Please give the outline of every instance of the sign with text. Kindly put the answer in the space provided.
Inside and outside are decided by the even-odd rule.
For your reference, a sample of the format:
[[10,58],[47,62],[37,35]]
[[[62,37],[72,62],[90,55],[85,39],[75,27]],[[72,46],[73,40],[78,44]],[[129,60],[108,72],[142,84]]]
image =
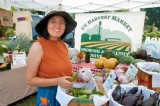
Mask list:
[[20,52],[16,53],[13,53],[13,65],[26,65],[26,53],[24,52]]
[[75,31],[75,48],[83,52],[90,52],[91,56],[91,58],[99,58],[104,52],[107,49],[114,51],[116,54],[120,54],[129,55],[130,51],[135,51],[142,46],[142,38],[144,23],[145,16],[145,12],[140,12],[130,13],[132,12],[126,13],[121,12],[119,13],[89,13],[77,14],[75,15],[75,19],[78,23]]
[[130,65],[126,73],[125,74],[127,77],[128,75],[129,80],[133,80],[137,74],[138,70],[133,64],[130,64]]
[[116,79],[116,75],[115,75],[114,71],[111,71],[111,72],[103,84],[104,89],[107,91],[109,90],[114,83],[115,79]]

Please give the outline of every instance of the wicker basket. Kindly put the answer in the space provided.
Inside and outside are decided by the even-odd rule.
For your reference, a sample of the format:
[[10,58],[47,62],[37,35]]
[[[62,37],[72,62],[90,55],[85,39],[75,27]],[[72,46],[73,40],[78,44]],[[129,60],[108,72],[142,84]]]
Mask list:
[[147,88],[155,91],[159,91],[160,89],[160,88],[152,88],[152,75],[149,74],[144,72],[145,71],[143,71],[139,69],[137,75],[138,81],[138,85],[142,85],[147,87]]

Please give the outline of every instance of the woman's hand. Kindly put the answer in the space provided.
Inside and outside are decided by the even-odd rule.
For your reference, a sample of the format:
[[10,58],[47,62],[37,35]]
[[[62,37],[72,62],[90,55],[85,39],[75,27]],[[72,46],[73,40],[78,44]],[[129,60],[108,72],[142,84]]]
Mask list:
[[74,82],[70,82],[69,79],[72,77],[68,76],[63,76],[65,77],[59,77],[58,80],[58,85],[65,89],[67,89],[71,87],[72,87],[72,86]]

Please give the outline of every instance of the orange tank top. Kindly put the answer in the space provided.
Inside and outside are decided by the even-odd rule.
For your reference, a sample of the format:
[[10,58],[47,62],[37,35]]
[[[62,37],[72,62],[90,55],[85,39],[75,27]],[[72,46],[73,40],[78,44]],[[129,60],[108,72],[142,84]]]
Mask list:
[[43,53],[43,57],[40,64],[38,71],[38,76],[48,78],[55,78],[63,76],[72,76],[72,64],[70,60],[68,51],[64,42],[60,40],[57,41],[47,40],[46,39],[42,37],[39,41],[42,47]]

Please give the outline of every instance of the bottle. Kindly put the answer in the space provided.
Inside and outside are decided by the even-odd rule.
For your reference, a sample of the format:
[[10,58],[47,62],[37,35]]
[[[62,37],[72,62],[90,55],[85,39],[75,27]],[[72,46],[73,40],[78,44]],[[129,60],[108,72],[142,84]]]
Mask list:
[[86,63],[90,63],[90,53],[88,52],[86,52],[85,57],[85,61]]

